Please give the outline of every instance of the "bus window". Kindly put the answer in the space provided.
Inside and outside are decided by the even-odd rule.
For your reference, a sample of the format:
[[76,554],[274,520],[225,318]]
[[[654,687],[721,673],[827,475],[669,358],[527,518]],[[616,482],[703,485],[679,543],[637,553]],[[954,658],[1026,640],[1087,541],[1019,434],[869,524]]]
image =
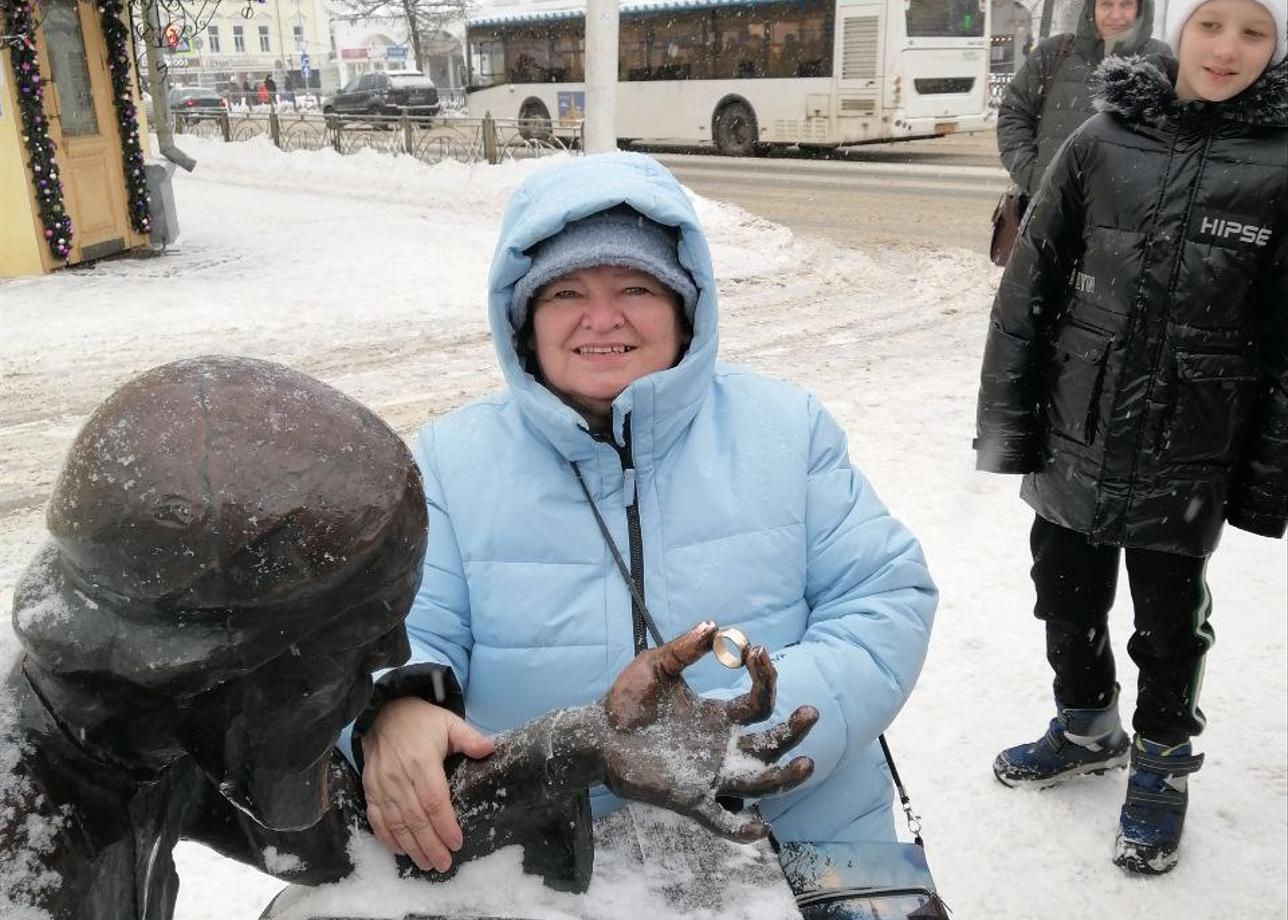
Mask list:
[[483,88],[503,83],[505,78],[504,55],[504,43],[499,33],[488,31],[477,31],[470,36],[471,69],[470,80],[470,88]]
[[648,61],[648,22],[641,18],[622,16],[619,25],[619,81],[637,81],[648,80],[650,76]]
[[908,38],[960,37],[982,37],[984,33],[984,14],[980,0],[905,0],[907,23]]
[[710,12],[695,11],[691,12],[679,12],[654,22],[649,45],[650,79],[703,79],[710,76],[711,56],[709,45]]
[[551,29],[553,44],[553,58],[550,79],[554,82],[579,82],[584,80],[584,40],[582,20],[570,20],[554,24]]
[[508,83],[535,83],[548,82],[550,78],[551,52],[550,33],[544,28],[524,28],[509,33],[506,45],[506,69]]
[[717,33],[717,49],[715,68],[717,78],[745,78],[764,77],[767,72],[767,27],[764,10],[746,6],[732,6],[718,9],[716,13]]
[[831,75],[831,4],[812,0],[800,4],[776,5],[768,8],[771,18],[769,42],[768,77],[818,77]]

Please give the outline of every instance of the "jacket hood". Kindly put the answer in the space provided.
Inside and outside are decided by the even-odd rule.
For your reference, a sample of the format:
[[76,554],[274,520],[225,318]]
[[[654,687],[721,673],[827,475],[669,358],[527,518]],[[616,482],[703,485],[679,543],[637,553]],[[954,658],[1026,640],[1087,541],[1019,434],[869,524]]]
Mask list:
[[1288,128],[1288,64],[1283,63],[1267,69],[1258,80],[1242,93],[1223,103],[1181,102],[1176,95],[1175,86],[1178,65],[1175,60],[1158,56],[1126,58],[1108,58],[1099,66],[1093,78],[1093,90],[1097,108],[1131,122],[1160,125],[1187,112],[1209,111],[1216,117],[1257,127]]
[[706,395],[714,372],[717,350],[717,292],[708,245],[689,197],[673,175],[656,161],[642,154],[620,152],[577,157],[534,173],[516,189],[507,205],[489,276],[489,314],[493,340],[506,383],[528,423],[570,460],[584,459],[594,449],[583,418],[525,370],[517,348],[517,332],[509,318],[513,288],[531,267],[530,248],[561,231],[569,223],[624,204],[657,223],[677,230],[679,261],[697,283],[698,295],[693,318],[693,340],[677,366],[639,378],[622,392],[613,403],[612,435],[618,444],[624,444],[623,424],[629,413],[634,432],[648,431],[655,450],[664,449],[693,418]]
[[1084,0],[1075,31],[1076,41],[1083,53],[1094,61],[1113,55],[1130,55],[1139,53],[1151,39],[1154,29],[1154,0],[1139,0],[1137,19],[1131,29],[1107,43],[1102,41],[1095,23],[1095,0]]

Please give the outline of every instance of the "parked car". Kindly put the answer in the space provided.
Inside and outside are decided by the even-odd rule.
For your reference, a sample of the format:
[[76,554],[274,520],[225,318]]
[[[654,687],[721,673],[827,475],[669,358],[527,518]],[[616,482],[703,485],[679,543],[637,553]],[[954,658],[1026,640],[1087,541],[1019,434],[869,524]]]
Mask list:
[[405,113],[412,116],[430,116],[439,114],[440,106],[437,89],[431,79],[418,71],[368,72],[353,78],[323,104],[325,114],[361,114],[375,116],[397,116]]
[[177,115],[206,116],[215,116],[223,113],[227,107],[227,100],[212,89],[196,86],[178,86],[170,89],[168,96],[169,111]]

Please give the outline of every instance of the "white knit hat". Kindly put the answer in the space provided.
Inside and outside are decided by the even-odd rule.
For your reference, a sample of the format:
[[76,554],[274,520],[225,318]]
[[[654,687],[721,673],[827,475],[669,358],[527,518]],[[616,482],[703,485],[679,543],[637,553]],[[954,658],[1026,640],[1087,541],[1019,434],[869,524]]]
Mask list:
[[[1165,29],[1165,39],[1174,54],[1178,54],[1181,33],[1186,23],[1195,12],[1206,0],[1170,0],[1167,9]],[[1275,24],[1275,50],[1270,59],[1270,67],[1283,61],[1288,53],[1288,0],[1254,0],[1262,5],[1270,14]]]

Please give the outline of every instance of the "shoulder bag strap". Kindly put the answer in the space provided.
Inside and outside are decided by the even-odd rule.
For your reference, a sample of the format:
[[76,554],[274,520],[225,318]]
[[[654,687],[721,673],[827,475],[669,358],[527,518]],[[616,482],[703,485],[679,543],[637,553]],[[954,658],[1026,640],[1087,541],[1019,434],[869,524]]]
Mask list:
[[1071,32],[1062,36],[1045,78],[1039,103],[1035,116],[1035,124],[1040,124],[1043,111],[1052,86],[1057,75],[1072,47],[1075,37]]

